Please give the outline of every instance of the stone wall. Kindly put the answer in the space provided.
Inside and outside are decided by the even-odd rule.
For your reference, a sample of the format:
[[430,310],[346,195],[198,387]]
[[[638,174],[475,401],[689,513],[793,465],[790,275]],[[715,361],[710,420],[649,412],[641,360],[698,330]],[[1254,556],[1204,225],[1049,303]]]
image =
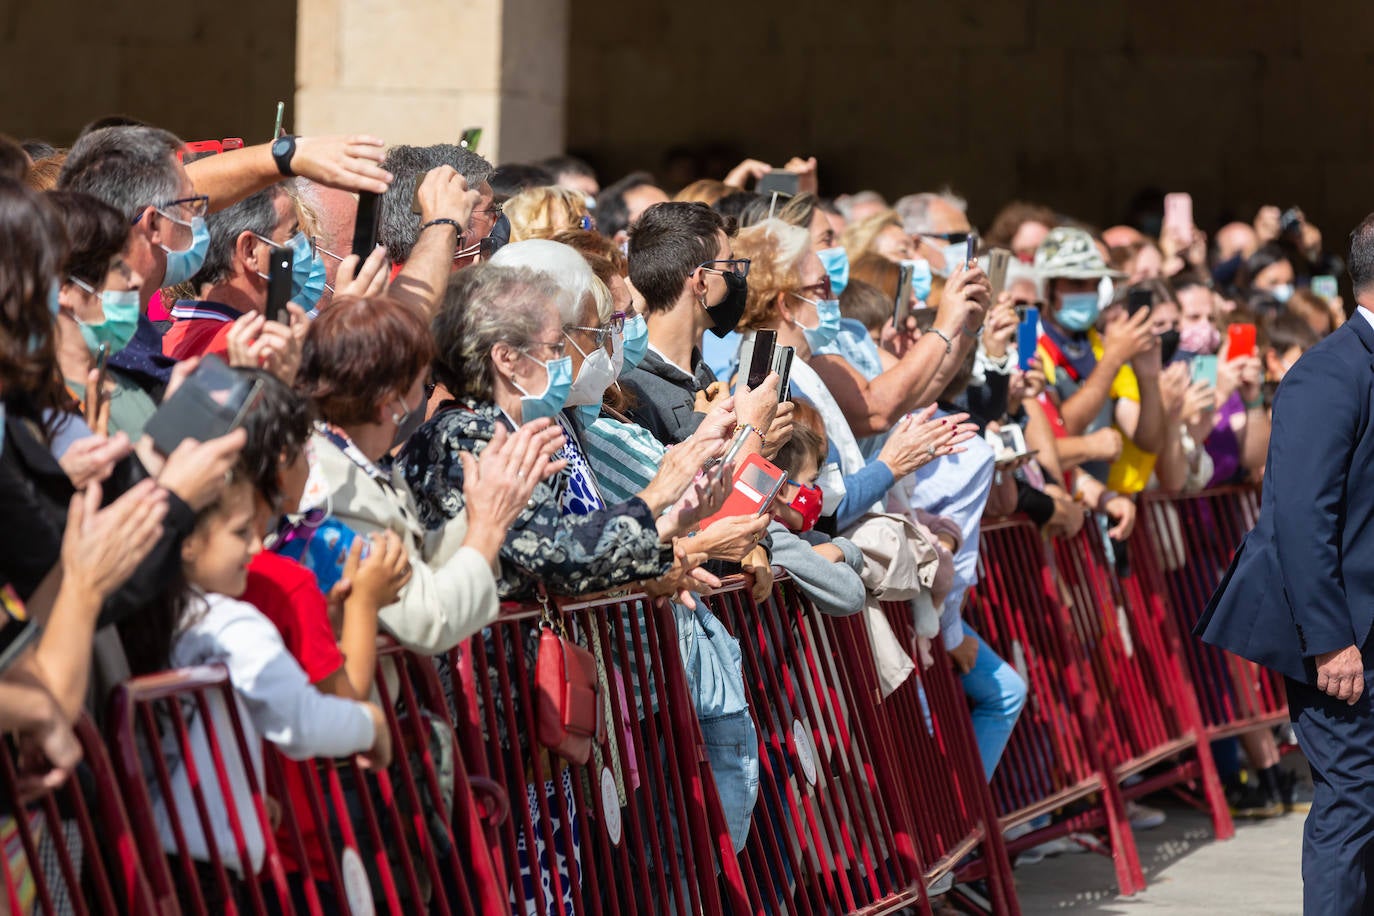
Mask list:
[[175,2],[168,0],[112,0],[72,3],[53,0],[10,0],[0,3],[0,71],[5,89],[0,95],[0,131],[17,138],[40,137],[61,145],[69,144],[87,121],[116,112],[151,121],[191,140],[240,136],[253,143],[270,138],[277,100],[287,101],[288,124],[292,116],[296,19],[293,6],[280,0],[237,0],[233,3]]
[[747,153],[779,164],[794,152],[821,158],[823,188],[831,193],[871,186],[890,195],[950,185],[969,198],[974,222],[987,226],[997,206],[1014,195],[1041,200],[1088,220],[1115,223],[1142,186],[1192,191],[1204,229],[1232,211],[1249,215],[1258,203],[1299,204],[1329,232],[1343,234],[1374,205],[1371,147],[1374,3],[1344,0],[1303,5],[1284,0],[986,0],[976,3],[932,3],[925,0],[752,0],[723,11],[661,0],[575,0],[571,20],[568,143],[594,158],[610,180],[632,168],[666,169],[665,152],[676,145],[707,151],[717,163]]

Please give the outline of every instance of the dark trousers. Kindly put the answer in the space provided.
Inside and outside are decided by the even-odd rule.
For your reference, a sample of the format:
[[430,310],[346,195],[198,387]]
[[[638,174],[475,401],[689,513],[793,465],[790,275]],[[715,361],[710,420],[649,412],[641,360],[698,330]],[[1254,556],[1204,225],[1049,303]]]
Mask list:
[[1290,712],[1300,746],[1310,764],[1314,786],[1313,802],[1305,824],[1302,868],[1305,916],[1351,916],[1374,913],[1374,900],[1370,894],[1371,877],[1374,873],[1374,707],[1371,703],[1371,672],[1365,672],[1365,692],[1354,707],[1293,679],[1286,680]]

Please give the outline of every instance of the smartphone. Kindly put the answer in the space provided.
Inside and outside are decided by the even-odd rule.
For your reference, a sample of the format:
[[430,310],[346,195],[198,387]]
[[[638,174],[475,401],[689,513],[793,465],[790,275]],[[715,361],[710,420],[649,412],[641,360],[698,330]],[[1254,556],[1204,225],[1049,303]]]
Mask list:
[[722,519],[741,515],[756,517],[766,512],[788,477],[786,473],[758,454],[750,454],[735,472],[732,490],[720,511],[702,522],[702,529]]
[[971,232],[968,236],[966,242],[966,253],[962,269],[967,269],[969,264],[976,260],[978,241],[976,234]]
[[292,290],[293,254],[290,248],[282,246],[274,246],[270,251],[270,262],[268,278],[266,314],[280,323],[290,325],[290,315],[286,308]]
[[482,137],[483,129],[479,127],[466,129],[461,133],[459,147],[475,152],[478,145]]
[[161,454],[168,455],[187,438],[203,442],[225,435],[238,427],[261,398],[262,382],[231,368],[220,358],[212,354],[204,356],[195,370],[173,394],[163,402],[147,423],[145,430]]
[[1256,355],[1257,330],[1255,325],[1246,323],[1239,323],[1228,326],[1228,334],[1227,363],[1240,359],[1251,357]]
[[790,374],[795,352],[793,347],[781,346],[774,349],[772,371],[778,374],[780,380],[779,385],[778,399],[779,403],[790,400]]
[[1153,292],[1149,289],[1143,289],[1138,288],[1129,290],[1127,302],[1127,314],[1133,316],[1142,309],[1149,310],[1153,304]]
[[1039,309],[1034,307],[1025,307],[1023,320],[1018,324],[1017,332],[1018,366],[1023,371],[1028,371],[1030,367],[1030,362],[1036,355],[1038,345],[1039,329]]
[[284,101],[278,101],[276,109],[275,123],[272,137],[274,141],[283,135],[283,129],[284,109],[285,105]]
[[721,460],[721,465],[727,465],[734,461],[747,439],[753,432],[753,427],[749,424],[744,424],[738,428],[735,437],[726,453]]
[[376,247],[380,208],[380,195],[372,192],[360,192],[354,229],[352,253],[358,255],[361,260],[365,260]]
[[1190,194],[1185,192],[1166,193],[1164,200],[1164,207],[1163,226],[1165,230],[1174,230],[1175,235],[1180,238],[1191,240],[1194,226],[1193,200]]
[[1215,388],[1217,381],[1217,373],[1218,359],[1216,355],[1202,354],[1193,358],[1191,366],[1191,377],[1193,382],[1204,382],[1211,387]]
[[1163,365],[1169,365],[1177,354],[1181,341],[1180,332],[1173,330],[1169,330],[1159,335],[1161,350],[1161,360]]
[[95,362],[95,368],[97,372],[97,379],[96,386],[97,392],[103,392],[104,385],[106,380],[108,359],[110,355],[110,347],[109,343],[102,343],[99,348]]
[[774,192],[790,196],[796,196],[799,192],[799,176],[795,173],[784,170],[773,170],[759,178],[754,189],[757,194],[769,194]]
[[1005,287],[1006,274],[1011,257],[1011,252],[1004,248],[994,248],[989,251],[988,259],[989,263],[988,274],[991,288],[992,300],[994,304]]
[[912,286],[914,281],[915,263],[910,261],[904,261],[899,263],[899,278],[893,304],[893,314],[892,323],[894,329],[901,329],[910,311],[910,305],[912,294]]
[[1338,296],[1338,282],[1336,277],[1332,275],[1317,275],[1312,277],[1310,287],[1312,292],[1317,295],[1329,300]]
[[739,377],[748,389],[752,390],[764,383],[772,369],[772,353],[778,341],[778,331],[754,331],[753,347],[739,361]]

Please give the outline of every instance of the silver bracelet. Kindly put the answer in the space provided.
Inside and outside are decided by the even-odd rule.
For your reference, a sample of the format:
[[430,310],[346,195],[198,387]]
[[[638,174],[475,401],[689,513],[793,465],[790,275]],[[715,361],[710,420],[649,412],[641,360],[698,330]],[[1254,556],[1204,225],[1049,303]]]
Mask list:
[[952,339],[938,328],[932,326],[929,331],[941,338],[945,344],[945,354],[948,355],[952,353],[953,345]]

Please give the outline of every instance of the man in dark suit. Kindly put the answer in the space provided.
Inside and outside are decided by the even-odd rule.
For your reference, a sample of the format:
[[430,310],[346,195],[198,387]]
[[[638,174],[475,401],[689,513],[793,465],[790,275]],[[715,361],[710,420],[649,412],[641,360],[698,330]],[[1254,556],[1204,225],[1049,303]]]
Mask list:
[[1285,674],[1292,721],[1313,773],[1314,797],[1305,828],[1302,874],[1306,915],[1374,913],[1368,878],[1374,871],[1374,711],[1367,685],[1374,654],[1370,638],[1374,614],[1374,484],[1363,477],[1374,468],[1374,292],[1374,217],[1372,213],[1351,234],[1349,269],[1358,310],[1346,324],[1310,351],[1287,373],[1276,397],[1260,519],[1243,544],[1195,630],[1205,641]]

